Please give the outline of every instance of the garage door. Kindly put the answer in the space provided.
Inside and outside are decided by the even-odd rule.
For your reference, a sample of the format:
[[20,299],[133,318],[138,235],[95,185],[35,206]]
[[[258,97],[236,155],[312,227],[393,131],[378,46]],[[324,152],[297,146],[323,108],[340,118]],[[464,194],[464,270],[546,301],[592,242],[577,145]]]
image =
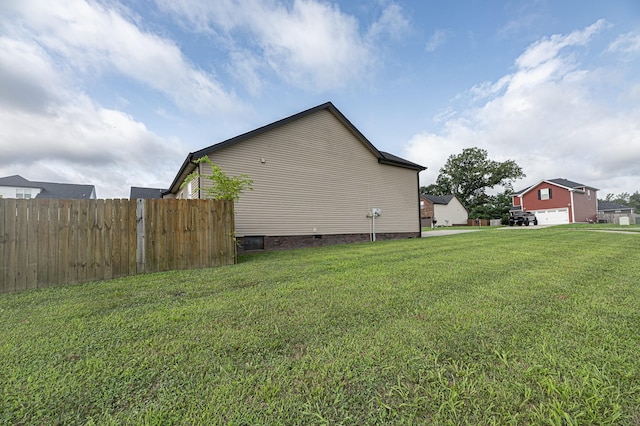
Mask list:
[[555,209],[547,210],[535,211],[536,218],[538,219],[538,224],[542,225],[569,224],[569,213],[567,208],[562,209]]

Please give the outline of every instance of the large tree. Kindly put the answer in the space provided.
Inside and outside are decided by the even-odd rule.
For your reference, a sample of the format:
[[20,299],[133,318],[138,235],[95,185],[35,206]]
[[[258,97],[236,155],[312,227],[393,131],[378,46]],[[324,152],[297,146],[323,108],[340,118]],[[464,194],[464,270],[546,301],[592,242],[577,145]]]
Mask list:
[[450,156],[445,164],[440,170],[436,183],[427,187],[422,187],[437,195],[454,194],[469,211],[490,201],[490,197],[486,193],[489,189],[499,186],[510,187],[513,181],[526,176],[521,169],[512,159],[502,162],[490,160],[486,150],[474,147],[464,149],[461,154]]

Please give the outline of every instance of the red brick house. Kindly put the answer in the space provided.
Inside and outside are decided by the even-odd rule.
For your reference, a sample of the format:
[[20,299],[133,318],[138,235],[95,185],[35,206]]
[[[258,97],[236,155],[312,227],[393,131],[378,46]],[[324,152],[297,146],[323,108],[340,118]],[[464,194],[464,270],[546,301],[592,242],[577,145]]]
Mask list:
[[557,179],[543,180],[534,185],[512,195],[512,210],[523,210],[535,213],[539,224],[556,224],[596,222],[598,210],[597,189],[593,187],[565,179],[559,178]]

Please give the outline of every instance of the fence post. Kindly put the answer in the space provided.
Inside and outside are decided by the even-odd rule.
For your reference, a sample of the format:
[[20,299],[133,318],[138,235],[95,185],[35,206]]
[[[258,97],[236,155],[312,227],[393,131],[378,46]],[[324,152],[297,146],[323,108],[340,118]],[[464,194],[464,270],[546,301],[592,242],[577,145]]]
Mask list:
[[136,271],[139,274],[145,272],[145,200],[140,198],[136,200],[136,248],[136,260],[137,264]]

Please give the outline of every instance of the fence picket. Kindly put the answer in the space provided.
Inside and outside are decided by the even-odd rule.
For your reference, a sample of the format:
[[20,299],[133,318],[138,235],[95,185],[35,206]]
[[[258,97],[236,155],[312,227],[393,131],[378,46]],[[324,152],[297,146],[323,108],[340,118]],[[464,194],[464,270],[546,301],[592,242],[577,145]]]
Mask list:
[[37,224],[38,220],[37,215],[37,208],[30,203],[26,203],[27,214],[26,221],[26,230],[28,237],[27,243],[25,249],[26,272],[25,277],[26,287],[30,289],[37,288],[37,258],[38,238],[37,234],[38,228]]
[[6,200],[5,220],[6,220],[5,228],[6,236],[6,252],[5,256],[6,264],[6,274],[5,283],[3,289],[4,292],[11,292],[16,290],[16,274],[17,276],[19,266],[17,254],[17,200]]
[[5,291],[5,285],[8,285],[8,261],[7,257],[9,253],[9,240],[7,226],[6,224],[8,220],[7,215],[8,203],[0,202],[0,291]]
[[71,261],[69,260],[70,246],[70,226],[71,200],[60,200],[59,209],[59,216],[57,224],[58,244],[58,249],[57,266],[58,276],[57,283],[61,284],[70,282],[71,271]]
[[56,225],[59,221],[61,207],[59,200],[49,200],[48,204],[47,231],[46,237],[48,241],[47,246],[47,255],[45,258],[47,262],[46,271],[47,269],[47,281],[41,280],[40,283],[43,286],[56,285],[60,284],[59,277],[59,240],[58,229]]
[[124,199],[118,201],[124,204],[127,210],[127,222],[125,228],[127,230],[126,237],[127,235],[126,241],[127,249],[127,260],[126,265],[127,269],[126,276],[135,275],[137,270],[137,251],[136,247],[137,239],[136,203],[136,200],[128,200]]
[[108,280],[113,278],[113,262],[112,258],[113,242],[113,200],[105,200],[104,206],[103,223],[103,232],[104,238],[103,242],[104,270],[104,279]]
[[29,275],[28,250],[28,200],[24,199],[19,199],[17,202],[17,208],[16,219],[17,225],[16,229],[17,251],[18,267],[16,273],[16,279],[15,284],[16,288],[27,288],[27,279]]

